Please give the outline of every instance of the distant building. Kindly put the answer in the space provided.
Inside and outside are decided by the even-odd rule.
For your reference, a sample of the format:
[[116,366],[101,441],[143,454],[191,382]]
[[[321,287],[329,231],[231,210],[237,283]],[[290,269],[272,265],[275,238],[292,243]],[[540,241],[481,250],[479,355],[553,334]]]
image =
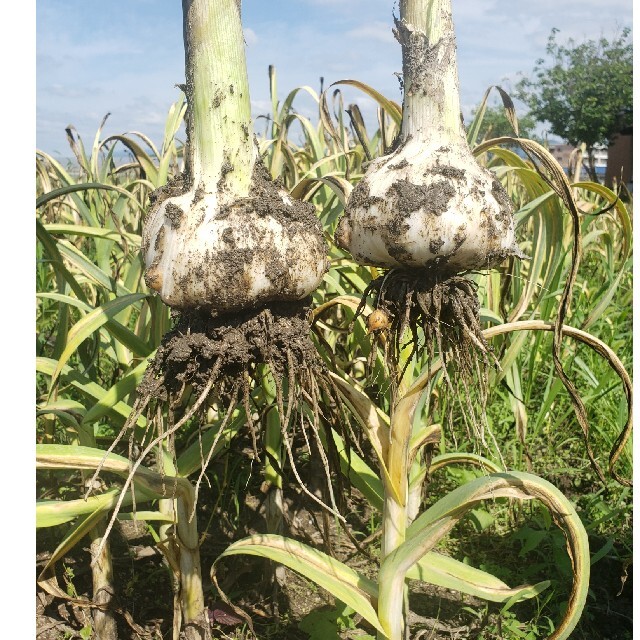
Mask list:
[[575,151],[575,147],[569,144],[563,143],[557,144],[549,144],[548,150],[565,171],[568,172],[568,169],[572,152]]
[[631,193],[633,190],[633,138],[632,125],[612,138],[608,150],[608,162],[605,175],[605,186],[612,187],[614,183],[619,184],[622,179]]
[[597,176],[602,180],[604,178],[608,162],[608,149],[605,145],[594,147],[594,163]]
[[[572,154],[577,150],[575,146],[565,143],[558,143],[554,144],[549,144],[548,148],[550,153],[557,161],[568,175],[572,176],[574,171]],[[594,146],[594,165],[596,173],[601,183],[605,177],[608,160],[608,148],[603,145]],[[579,179],[588,179],[587,171],[583,168]],[[583,160],[583,165],[588,163],[586,156]]]

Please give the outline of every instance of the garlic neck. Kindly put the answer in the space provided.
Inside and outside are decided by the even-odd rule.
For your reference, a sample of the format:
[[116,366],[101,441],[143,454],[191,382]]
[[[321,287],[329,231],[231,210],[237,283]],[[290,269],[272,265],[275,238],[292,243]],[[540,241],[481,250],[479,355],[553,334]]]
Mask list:
[[202,189],[207,193],[220,192],[223,179],[225,192],[234,198],[248,195],[256,155],[250,123],[251,112],[240,9],[240,0],[183,0],[186,92],[188,102],[187,123],[187,151],[186,166],[192,190]]
[[465,140],[465,133],[461,121],[458,78],[456,58],[456,43],[451,12],[451,0],[400,0],[400,19],[396,21],[396,36],[402,47],[404,87],[403,114],[401,133],[402,144],[413,138],[427,144],[435,140],[439,141],[444,145],[447,139],[456,142]]

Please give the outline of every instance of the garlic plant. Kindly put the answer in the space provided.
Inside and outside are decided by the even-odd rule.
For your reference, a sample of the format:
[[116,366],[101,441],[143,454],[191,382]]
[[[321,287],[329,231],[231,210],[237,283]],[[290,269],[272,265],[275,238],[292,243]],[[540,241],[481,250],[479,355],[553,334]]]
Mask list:
[[[573,585],[564,617],[557,624],[549,640],[568,640],[580,618],[589,588],[590,559],[587,533],[573,505],[559,490],[543,479],[527,473],[512,471],[482,476],[453,490],[409,522],[408,513],[411,507],[407,493],[407,482],[411,455],[427,441],[412,434],[411,426],[421,395],[438,369],[437,365],[424,371],[407,390],[390,419],[359,389],[336,375],[334,379],[356,419],[365,429],[382,472],[373,493],[384,493],[383,537],[378,575],[366,574],[299,541],[277,535],[255,534],[231,544],[216,560],[210,572],[215,583],[219,561],[240,554],[264,557],[285,565],[309,579],[355,610],[377,633],[378,640],[404,640],[409,637],[406,580],[419,580],[509,607],[517,602],[537,596],[549,586],[549,580],[510,587],[496,576],[440,553],[436,547],[463,517],[482,502],[503,498],[540,501],[547,507],[554,522],[565,535],[573,573]],[[389,522],[388,506],[395,501],[394,518]],[[376,478],[374,471],[367,468],[368,478]]]
[[[353,189],[335,234],[336,244],[349,251],[357,263],[390,269],[370,283],[364,293],[358,312],[362,311],[369,294],[374,298],[374,310],[386,316],[380,330],[372,330],[373,341],[383,344],[390,371],[392,423],[388,471],[394,483],[393,490],[385,486],[381,550],[382,571],[408,542],[409,525],[416,512],[409,499],[411,421],[406,407],[413,403],[405,374],[413,356],[423,344],[429,362],[440,356],[447,386],[474,430],[476,439],[484,444],[484,408],[487,398],[486,377],[481,374],[478,360],[489,363],[489,348],[481,331],[476,285],[464,275],[471,271],[496,266],[509,256],[522,256],[515,240],[512,202],[496,177],[476,162],[469,148],[461,119],[455,41],[450,0],[400,0],[400,16],[395,21],[394,33],[402,48],[404,93],[401,131],[390,152],[371,163],[360,183]],[[391,590],[381,590],[378,611],[385,632],[378,637],[399,640],[404,632],[405,587],[403,574]],[[478,393],[480,415],[478,420],[476,404],[469,399]],[[409,342],[404,343],[407,330],[411,333]]]
[[521,255],[515,243],[511,201],[500,183],[490,171],[479,166],[468,147],[461,119],[455,43],[450,0],[400,0],[400,14],[394,32],[402,47],[404,94],[402,128],[394,149],[386,155],[373,161],[359,184],[354,188],[335,236],[338,245],[349,251],[358,263],[383,267],[421,268],[430,267],[450,273],[455,273],[494,266],[510,255]]
[[182,309],[201,308],[220,313],[255,307],[268,302],[303,299],[317,287],[328,267],[325,242],[312,206],[295,201],[273,182],[259,158],[252,131],[249,94],[239,0],[183,0],[186,73],[186,91],[188,102],[187,127],[188,144],[185,172],[180,178],[157,192],[145,225],[142,248],[146,267],[145,281],[171,307]]
[[[137,390],[138,397],[125,429],[133,426],[144,412],[159,434],[146,448],[132,467],[132,477],[147,454],[163,440],[171,444],[173,434],[190,420],[205,425],[209,413],[225,427],[242,410],[254,444],[254,459],[260,459],[259,446],[267,447],[254,415],[255,393],[268,369],[276,386],[270,404],[276,406],[283,439],[293,473],[299,479],[287,430],[292,425],[309,432],[319,441],[320,400],[328,396],[335,407],[340,402],[310,338],[309,299],[328,269],[327,248],[313,205],[292,199],[271,177],[260,158],[254,141],[239,0],[183,0],[187,111],[187,147],[184,174],[154,193],[142,240],[146,284],[179,313],[174,328],[166,333]],[[188,512],[178,502],[176,563],[180,568],[182,616],[188,638],[209,637],[200,573],[195,512],[199,488],[219,434],[209,451],[202,450],[201,471],[194,490],[194,507]],[[312,498],[335,513],[335,500],[330,486],[331,508],[303,487]],[[304,402],[312,406],[311,417],[301,409]]]

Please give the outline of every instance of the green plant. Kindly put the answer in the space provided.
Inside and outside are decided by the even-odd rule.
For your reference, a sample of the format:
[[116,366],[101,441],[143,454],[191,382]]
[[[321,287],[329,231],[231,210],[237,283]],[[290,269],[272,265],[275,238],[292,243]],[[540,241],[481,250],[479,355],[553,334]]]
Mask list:
[[[485,140],[511,135],[513,131],[512,124],[500,106],[490,107],[483,101],[478,108],[472,111],[472,118],[469,124],[471,126],[481,114],[481,126],[477,134],[477,139],[481,142]],[[537,122],[529,115],[518,117],[518,123],[519,133],[521,137],[532,139],[536,139],[534,132]]]
[[349,607],[343,604],[338,602],[335,607],[319,610],[315,610],[305,616],[298,624],[298,628],[309,634],[309,640],[320,640],[330,637],[337,637],[339,633],[348,630],[356,628],[352,616],[356,612]]

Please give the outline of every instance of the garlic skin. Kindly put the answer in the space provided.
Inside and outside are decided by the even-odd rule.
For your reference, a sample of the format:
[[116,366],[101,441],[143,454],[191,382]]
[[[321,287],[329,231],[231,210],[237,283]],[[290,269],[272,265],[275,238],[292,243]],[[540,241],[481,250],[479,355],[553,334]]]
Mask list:
[[148,286],[159,293],[164,302],[173,308],[209,308],[218,313],[222,313],[260,306],[271,301],[290,301],[305,298],[318,287],[329,265],[322,230],[312,205],[295,201],[273,183],[261,163],[254,171],[254,183],[247,197],[222,199],[219,192],[201,194],[194,190],[162,200],[152,209],[144,228],[142,245],[146,269],[145,280]]
[[455,272],[493,267],[512,254],[521,255],[515,241],[512,204],[503,187],[492,173],[478,165],[464,140],[433,141],[427,144],[411,138],[396,151],[372,162],[363,178],[353,191],[347,204],[345,216],[340,221],[335,236],[337,244],[350,252],[356,262],[384,267],[420,268],[444,263]]
[[396,149],[371,163],[359,184],[353,189],[335,234],[336,244],[350,252],[356,263],[394,268],[420,268],[441,265],[453,273],[496,266],[508,255],[522,256],[515,240],[513,221],[513,206],[503,187],[492,173],[478,164],[469,149],[461,120],[455,39],[450,0],[400,0],[400,18],[395,21],[394,34],[402,46],[404,91],[402,125]]

